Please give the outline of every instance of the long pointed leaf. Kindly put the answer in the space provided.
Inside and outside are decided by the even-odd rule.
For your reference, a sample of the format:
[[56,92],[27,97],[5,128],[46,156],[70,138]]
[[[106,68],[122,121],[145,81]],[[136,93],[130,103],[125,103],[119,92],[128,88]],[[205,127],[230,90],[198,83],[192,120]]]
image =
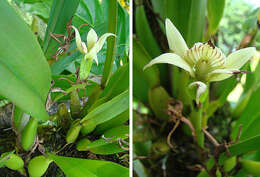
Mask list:
[[58,156],[51,154],[49,154],[49,156],[65,173],[68,177],[108,177],[115,176],[115,173],[117,177],[128,177],[129,175],[129,169],[112,162],[106,161],[96,160],[92,160],[76,158]]
[[230,153],[230,157],[228,157],[223,153],[221,157],[220,158],[220,163],[223,163],[225,159],[229,158],[233,156],[235,156],[243,154],[254,151],[260,150],[260,145],[259,147],[260,141],[260,135],[253,137],[240,142],[233,145],[228,148]]
[[[113,64],[115,56],[116,46],[115,48],[116,42],[116,41],[115,37],[109,37],[107,40],[107,53],[106,58],[103,75],[102,80],[102,85],[105,86],[110,77],[112,73]],[[117,0],[110,0],[109,7],[109,14],[108,12],[109,17],[108,32],[111,33],[116,34],[117,24],[118,3]]]
[[47,59],[51,58],[55,53],[59,44],[58,42],[51,38],[50,33],[55,34],[65,34],[66,30],[66,25],[75,13],[80,1],[81,0],[72,0],[74,1],[68,0],[54,0],[52,7],[48,24],[43,45],[43,50]]
[[86,120],[92,119],[94,120],[96,125],[103,123],[110,120],[114,117],[115,117],[125,111],[129,108],[129,91],[127,90],[114,98],[111,100],[99,106],[87,114],[88,115],[81,120],[81,122],[84,122]]
[[48,115],[45,109],[45,102],[50,86],[51,79],[49,67],[42,52],[39,44],[33,34],[25,23],[15,11],[8,3],[6,0],[0,1],[0,27],[1,31],[0,36],[1,40],[0,41],[0,94],[7,98],[19,107],[25,112],[39,119],[44,120],[48,120]]

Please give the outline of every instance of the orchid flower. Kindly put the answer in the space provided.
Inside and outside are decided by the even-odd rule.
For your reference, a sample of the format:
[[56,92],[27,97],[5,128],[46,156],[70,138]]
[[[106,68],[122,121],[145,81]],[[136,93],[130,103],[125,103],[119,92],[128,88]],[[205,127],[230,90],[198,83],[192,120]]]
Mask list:
[[77,48],[84,56],[84,57],[81,62],[80,69],[80,78],[82,79],[86,79],[90,71],[92,64],[93,60],[95,60],[98,65],[97,53],[102,49],[102,48],[104,44],[107,37],[111,36],[115,36],[115,34],[111,33],[107,33],[103,34],[100,38],[98,38],[97,33],[91,28],[87,35],[86,43],[82,42],[79,31],[73,25],[72,27],[75,32],[76,44]]
[[238,50],[232,53],[226,57],[220,49],[207,43],[195,43],[193,47],[189,49],[185,41],[180,33],[170,20],[166,19],[165,23],[166,27],[166,34],[169,46],[171,53],[165,53],[157,57],[148,63],[144,68],[145,69],[155,64],[166,63],[174,65],[183,69],[187,71],[194,80],[194,82],[190,84],[190,87],[197,86],[196,100],[198,104],[201,94],[207,89],[206,83],[213,81],[220,81],[226,79],[230,77],[234,74],[243,73],[239,69],[254,55],[255,51],[255,47],[250,47]]

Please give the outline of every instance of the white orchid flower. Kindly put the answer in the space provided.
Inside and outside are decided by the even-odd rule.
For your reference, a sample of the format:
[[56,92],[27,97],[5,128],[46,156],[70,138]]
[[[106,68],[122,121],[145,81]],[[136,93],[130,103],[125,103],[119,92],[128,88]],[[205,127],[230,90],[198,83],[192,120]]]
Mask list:
[[[86,79],[89,73],[90,69],[92,65],[92,61],[95,60],[98,65],[97,53],[102,49],[102,48],[104,44],[107,37],[111,36],[115,36],[115,34],[111,33],[107,33],[103,34],[99,39],[95,31],[91,28],[87,35],[86,43],[82,42],[79,31],[73,26],[71,27],[75,30],[76,45],[78,49],[84,56],[83,60],[81,61],[81,65],[80,69],[81,77],[82,79]],[[91,64],[87,64],[87,60],[90,60]],[[88,72],[84,72],[82,71],[83,69],[87,71]]]
[[219,48],[210,45],[206,43],[195,43],[193,47],[189,49],[185,41],[180,33],[170,20],[166,19],[165,23],[166,27],[166,34],[169,46],[171,53],[165,53],[157,57],[148,63],[144,68],[145,69],[155,64],[166,63],[174,65],[183,69],[188,72],[195,82],[191,83],[189,87],[197,86],[197,93],[196,100],[198,101],[200,96],[206,89],[206,83],[213,81],[220,81],[226,79],[230,77],[234,74],[243,73],[239,69],[254,55],[255,51],[255,47],[250,47],[239,50],[232,53],[226,57]]

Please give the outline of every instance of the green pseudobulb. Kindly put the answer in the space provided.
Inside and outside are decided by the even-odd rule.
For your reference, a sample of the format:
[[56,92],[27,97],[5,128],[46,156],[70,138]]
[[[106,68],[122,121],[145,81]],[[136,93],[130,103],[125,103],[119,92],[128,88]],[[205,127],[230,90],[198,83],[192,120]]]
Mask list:
[[[23,159],[19,156],[15,154],[10,154],[7,161],[3,164],[8,168],[14,170],[18,170],[23,168],[24,164],[24,163]],[[3,157],[6,153],[3,153],[1,156]]]
[[49,164],[53,161],[49,159],[42,155],[39,156],[35,157],[34,158],[30,160],[28,167],[28,170],[30,177],[40,177],[45,173],[48,168]]

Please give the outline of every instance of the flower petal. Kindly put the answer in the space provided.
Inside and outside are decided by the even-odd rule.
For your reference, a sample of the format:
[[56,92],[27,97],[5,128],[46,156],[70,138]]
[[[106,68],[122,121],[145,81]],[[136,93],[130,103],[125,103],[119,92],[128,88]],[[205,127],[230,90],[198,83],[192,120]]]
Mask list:
[[185,53],[188,49],[187,45],[185,41],[182,36],[178,30],[168,18],[167,18],[165,22],[166,30],[166,34],[170,50],[171,50],[175,53],[182,57],[186,54]]
[[198,81],[194,82],[193,82],[188,86],[191,88],[195,86],[197,86],[196,99],[196,103],[199,104],[200,98],[201,95],[205,92],[207,87],[205,83]]
[[89,32],[88,31],[87,40],[87,47],[89,51],[93,46],[94,46],[98,39],[98,37],[95,31],[91,28]]
[[209,73],[209,77],[210,77],[209,81],[220,81],[228,78],[232,76],[232,75],[237,73],[241,71],[237,69],[217,69]]
[[99,39],[87,54],[87,58],[92,59],[94,59],[97,54],[102,48],[107,37],[112,36],[116,36],[112,33],[106,33],[99,38]]
[[74,30],[75,31],[76,45],[78,49],[81,53],[86,54],[87,52],[87,50],[85,49],[87,49],[85,44],[81,41],[81,38],[78,30],[73,25],[72,27]]
[[88,50],[85,43],[83,42],[81,42],[81,46],[83,50],[83,51],[85,55],[88,51]]
[[240,72],[240,70],[238,69],[217,69],[213,71],[208,74],[234,74],[238,72]]
[[255,47],[250,47],[242,49],[241,49],[230,54],[227,58],[226,64],[226,68],[239,69],[254,55],[256,50]]
[[97,56],[98,55],[94,56],[94,59],[97,65],[98,65],[98,60]]
[[183,69],[187,71],[193,76],[193,72],[192,69],[187,63],[184,59],[177,55],[173,53],[167,53],[163,54],[157,57],[151,61],[145,66],[144,67],[145,70],[146,68],[151,66],[155,64],[162,63],[166,63],[174,65]]
[[113,36],[115,37],[116,35],[112,33],[106,33],[102,35],[99,39],[95,45],[96,51],[97,54],[102,48],[104,44],[106,39],[108,38],[106,37]]

